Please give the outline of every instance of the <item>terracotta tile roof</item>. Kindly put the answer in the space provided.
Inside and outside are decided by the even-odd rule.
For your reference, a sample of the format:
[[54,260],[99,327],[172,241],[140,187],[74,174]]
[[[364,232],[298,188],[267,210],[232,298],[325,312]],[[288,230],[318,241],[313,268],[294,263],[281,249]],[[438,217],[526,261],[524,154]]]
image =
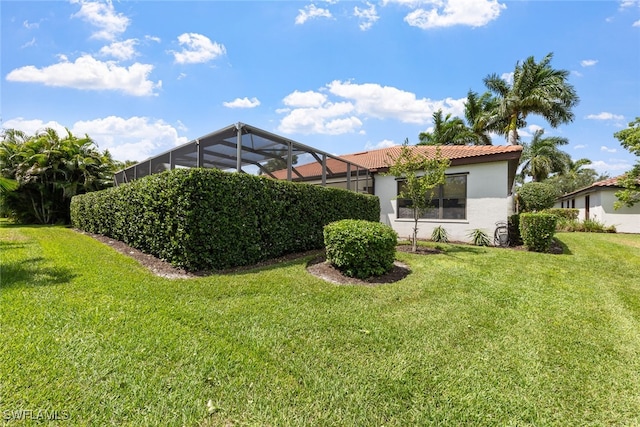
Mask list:
[[617,186],[618,179],[622,177],[613,177],[615,178],[611,178],[596,182],[591,185],[591,187],[606,187]]
[[[616,177],[598,181],[592,184],[591,185],[563,195],[558,198],[558,200],[563,200],[568,198],[572,198],[579,194],[584,193],[588,193],[599,188],[616,188],[621,186],[617,182],[623,175]],[[640,180],[638,182],[640,185]]]
[[[450,159],[454,163],[458,164],[473,163],[485,161],[489,161],[494,157],[520,158],[522,150],[522,146],[512,146],[413,146],[412,149],[428,157],[435,157],[436,149],[440,148],[443,157]],[[392,161],[400,155],[402,146],[398,145],[391,147],[361,152],[352,154],[342,155],[340,157],[363,166],[369,169],[380,169],[387,168]]]
[[[522,151],[522,146],[514,146],[440,146],[442,156],[451,160],[452,165],[458,165],[503,160],[518,160]],[[402,146],[396,145],[391,147],[348,154],[340,155],[338,157],[361,166],[372,172],[380,172],[386,170],[396,157],[400,154]],[[304,178],[319,177],[322,173],[321,163],[316,162],[300,165],[294,165],[295,170]],[[336,174],[346,173],[346,164],[333,159],[327,159],[327,166],[331,173]],[[412,146],[413,150],[430,157],[435,156],[436,146]],[[277,179],[286,179],[286,170],[280,170],[272,173]],[[293,171],[292,176],[294,180],[301,177]],[[353,166],[351,172],[355,172]]]

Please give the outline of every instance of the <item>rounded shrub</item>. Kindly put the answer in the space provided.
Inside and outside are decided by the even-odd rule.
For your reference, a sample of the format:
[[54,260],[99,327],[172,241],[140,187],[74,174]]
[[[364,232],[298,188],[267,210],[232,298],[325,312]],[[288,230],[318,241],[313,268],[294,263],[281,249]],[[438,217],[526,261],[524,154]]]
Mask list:
[[325,226],[323,230],[327,261],[337,268],[345,275],[362,279],[374,276],[379,276],[390,271],[393,267],[397,242],[397,233],[390,227],[382,223],[363,220],[346,219],[330,223]]
[[553,207],[556,199],[556,190],[552,185],[540,182],[529,182],[522,185],[517,191],[520,212],[530,212],[539,211]]
[[556,230],[557,217],[553,214],[541,213],[524,213],[520,215],[520,233],[523,241],[528,250],[539,252],[548,252]]

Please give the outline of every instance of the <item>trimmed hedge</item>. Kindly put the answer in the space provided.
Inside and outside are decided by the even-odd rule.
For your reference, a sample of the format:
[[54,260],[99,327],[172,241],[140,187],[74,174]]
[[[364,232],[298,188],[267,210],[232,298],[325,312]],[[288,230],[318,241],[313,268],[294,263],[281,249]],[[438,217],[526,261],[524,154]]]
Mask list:
[[573,220],[577,220],[579,212],[579,210],[574,208],[550,208],[542,211],[543,213],[547,213],[556,215],[559,220],[565,220],[569,221]]
[[344,190],[276,180],[246,174],[230,173],[212,169],[179,169],[145,177],[125,185],[74,197],[71,204],[72,225],[88,232],[102,234],[124,242],[142,251],[166,260],[177,266],[191,271],[202,270],[217,270],[254,263],[289,253],[321,248],[323,244],[323,227],[330,222],[346,218],[353,218],[379,221],[380,211],[378,198]]
[[517,195],[520,212],[530,212],[539,211],[553,207],[556,199],[556,189],[550,184],[542,182],[527,182],[517,189]]
[[324,238],[327,260],[347,276],[363,279],[374,276],[379,276],[388,272],[393,268],[395,258],[397,241],[397,233],[389,226],[381,223],[362,220],[347,219],[330,223],[324,227]]
[[556,230],[557,217],[555,215],[546,213],[524,213],[519,216],[520,224],[520,233],[523,241],[528,250],[539,252],[548,252]]

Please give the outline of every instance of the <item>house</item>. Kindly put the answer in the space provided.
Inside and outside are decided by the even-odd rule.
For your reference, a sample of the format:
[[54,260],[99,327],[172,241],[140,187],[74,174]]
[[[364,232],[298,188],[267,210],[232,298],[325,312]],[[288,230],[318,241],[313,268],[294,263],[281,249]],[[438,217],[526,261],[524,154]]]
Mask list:
[[[412,211],[408,202],[397,197],[402,181],[386,174],[389,164],[400,154],[401,146],[366,151],[339,156],[324,152],[244,123],[238,122],[116,172],[114,180],[116,185],[121,185],[146,176],[177,168],[201,167],[261,175],[273,178],[336,187],[373,194],[379,197],[381,205],[381,221],[391,226],[403,237],[411,236],[413,226]],[[512,190],[522,146],[441,146],[442,155],[451,161],[445,185],[438,189],[438,195],[432,203],[437,207],[424,215],[419,224],[419,238],[429,238],[434,228],[442,224],[451,240],[467,241],[469,232],[480,228],[492,237],[498,221],[505,222],[513,210]],[[413,149],[427,156],[433,156],[437,147],[416,145]]]
[[560,208],[573,208],[578,209],[578,218],[580,221],[589,220],[595,220],[600,222],[607,226],[615,226],[618,232],[629,233],[640,233],[640,204],[637,204],[632,207],[622,207],[618,210],[614,209],[614,204],[617,200],[615,193],[621,189],[618,183],[618,177],[595,182],[588,187],[566,194],[557,199],[555,207]]
[[[450,160],[450,166],[446,171],[446,183],[439,188],[433,201],[434,209],[426,213],[419,221],[418,237],[428,239],[436,226],[444,227],[451,241],[470,241],[469,234],[473,229],[482,229],[492,238],[498,222],[505,222],[514,210],[512,192],[517,169],[522,151],[522,146],[440,146],[441,154]],[[397,198],[403,180],[386,174],[389,166],[400,153],[401,146],[388,147],[338,156],[348,162],[343,165],[326,162],[327,168],[333,172],[334,178],[325,182],[326,186],[348,187],[378,196],[381,204],[381,222],[390,225],[403,239],[411,236],[414,223],[409,201]],[[319,168],[318,162],[294,166],[297,178],[293,180],[319,184]],[[344,169],[346,164],[356,164],[369,172],[365,180]],[[411,148],[426,156],[435,156],[436,146],[415,146]],[[284,175],[284,171],[275,171],[275,176]]]

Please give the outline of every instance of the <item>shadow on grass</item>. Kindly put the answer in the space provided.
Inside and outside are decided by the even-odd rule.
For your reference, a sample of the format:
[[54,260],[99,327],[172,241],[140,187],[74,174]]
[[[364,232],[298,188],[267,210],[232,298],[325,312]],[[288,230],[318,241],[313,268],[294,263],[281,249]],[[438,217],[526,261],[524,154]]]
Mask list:
[[247,266],[241,266],[229,269],[210,272],[204,272],[202,275],[206,276],[219,274],[222,275],[230,275],[232,276],[248,274],[252,274],[264,271],[269,271],[288,266],[292,264],[304,263],[305,264],[314,258],[324,254],[324,250],[319,249],[317,250],[311,250],[303,252],[298,252],[271,259],[266,260]]
[[37,265],[45,259],[43,257],[26,259],[18,263],[11,263],[3,264],[0,273],[0,288],[5,289],[18,286],[28,287],[37,286],[48,286],[69,283],[76,275],[69,269],[61,267],[44,267]]
[[557,249],[561,249],[563,251],[559,254],[566,255],[573,255],[572,251],[569,248],[565,243],[556,237],[555,239],[554,237],[554,245],[555,243]]
[[33,243],[32,241],[24,240],[15,240],[13,241],[0,241],[0,251],[4,252],[6,251],[19,249],[23,249],[34,244]]

